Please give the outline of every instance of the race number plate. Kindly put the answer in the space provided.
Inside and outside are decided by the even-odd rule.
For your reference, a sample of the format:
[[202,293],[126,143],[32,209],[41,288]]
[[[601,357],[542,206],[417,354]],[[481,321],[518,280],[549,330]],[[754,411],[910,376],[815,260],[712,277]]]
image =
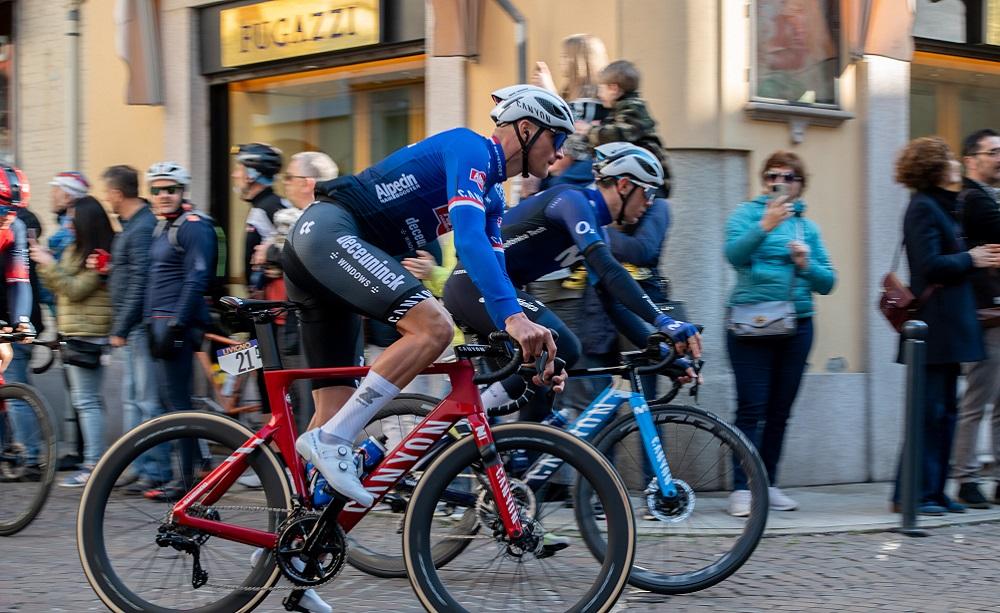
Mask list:
[[238,345],[228,347],[217,351],[218,363],[221,369],[225,372],[234,376],[262,368],[262,361],[256,340],[252,340],[248,342]]

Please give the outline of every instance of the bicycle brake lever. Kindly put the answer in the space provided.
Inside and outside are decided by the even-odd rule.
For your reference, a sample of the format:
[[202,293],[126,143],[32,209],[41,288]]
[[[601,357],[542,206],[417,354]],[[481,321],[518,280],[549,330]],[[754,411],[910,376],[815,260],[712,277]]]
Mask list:
[[698,394],[700,386],[700,372],[704,364],[704,361],[699,359],[695,361],[692,367],[695,373],[695,377],[688,394],[693,398],[696,405],[698,401]]

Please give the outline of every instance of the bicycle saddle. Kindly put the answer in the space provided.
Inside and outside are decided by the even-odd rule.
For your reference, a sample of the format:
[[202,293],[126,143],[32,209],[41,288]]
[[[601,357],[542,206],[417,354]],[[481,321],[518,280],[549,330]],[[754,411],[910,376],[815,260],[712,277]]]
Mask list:
[[276,309],[292,310],[297,307],[293,302],[267,300],[247,299],[231,296],[224,296],[218,302],[233,311],[254,313],[268,311]]

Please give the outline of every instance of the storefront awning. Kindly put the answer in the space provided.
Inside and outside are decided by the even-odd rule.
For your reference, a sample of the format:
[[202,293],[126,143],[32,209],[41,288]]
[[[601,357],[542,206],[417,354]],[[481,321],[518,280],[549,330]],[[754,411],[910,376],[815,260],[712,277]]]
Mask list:
[[159,29],[159,16],[156,0],[117,0],[115,8],[116,35],[116,45],[118,54],[128,66],[129,72],[126,95],[126,103],[132,105],[163,105],[163,91],[162,62]]

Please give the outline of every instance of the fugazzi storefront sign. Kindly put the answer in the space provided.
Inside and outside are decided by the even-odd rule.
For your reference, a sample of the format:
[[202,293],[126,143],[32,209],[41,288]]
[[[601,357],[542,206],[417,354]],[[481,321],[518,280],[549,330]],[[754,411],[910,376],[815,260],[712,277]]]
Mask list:
[[221,46],[221,64],[226,68],[375,44],[379,43],[379,0],[273,0],[224,10],[219,15],[219,31]]

